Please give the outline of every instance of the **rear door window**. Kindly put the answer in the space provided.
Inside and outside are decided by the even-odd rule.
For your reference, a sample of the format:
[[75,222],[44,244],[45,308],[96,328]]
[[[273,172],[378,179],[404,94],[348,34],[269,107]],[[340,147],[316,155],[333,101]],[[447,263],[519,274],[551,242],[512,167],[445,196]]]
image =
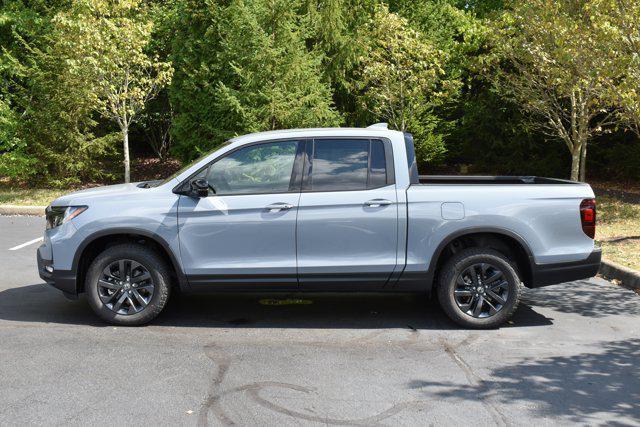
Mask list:
[[304,191],[355,191],[381,187],[387,184],[387,174],[385,150],[382,140],[354,139],[319,139],[308,142],[307,153],[307,164],[303,187]]

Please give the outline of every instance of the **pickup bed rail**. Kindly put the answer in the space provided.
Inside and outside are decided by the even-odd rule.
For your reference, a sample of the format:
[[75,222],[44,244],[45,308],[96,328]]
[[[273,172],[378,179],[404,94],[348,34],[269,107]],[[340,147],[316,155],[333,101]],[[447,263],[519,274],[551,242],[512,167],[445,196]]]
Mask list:
[[468,176],[446,175],[419,175],[419,184],[475,184],[479,185],[492,184],[577,184],[576,182],[560,179],[532,176]]

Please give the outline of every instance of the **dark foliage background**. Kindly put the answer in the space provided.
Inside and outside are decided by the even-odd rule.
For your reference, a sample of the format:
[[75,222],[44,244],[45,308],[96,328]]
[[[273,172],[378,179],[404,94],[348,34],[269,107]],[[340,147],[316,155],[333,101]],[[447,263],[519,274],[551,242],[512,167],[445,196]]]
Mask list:
[[[136,178],[146,174],[135,171],[136,165],[155,177],[239,134],[270,129],[321,126],[366,126],[384,120],[367,107],[361,60],[376,46],[373,29],[381,7],[419,35],[412,43],[431,47],[442,54],[443,78],[455,82],[455,89],[425,110],[408,126],[419,146],[422,173],[457,173],[538,175],[568,178],[571,156],[562,142],[531,126],[531,118],[513,100],[499,91],[477,64],[488,52],[487,29],[513,6],[500,1],[394,0],[384,3],[377,0],[140,0],[141,19],[153,22],[153,37],[146,49],[151,55],[173,64],[173,80],[152,100],[129,131]],[[88,88],[60,89],[67,65],[52,53],[56,19],[78,1],[71,0],[4,0],[0,7],[0,177],[7,182],[37,181],[42,184],[64,186],[88,182],[113,182],[122,180],[121,151],[117,126],[101,117],[85,95]],[[614,125],[591,139],[587,167],[589,180],[640,180],[640,143],[634,133],[622,125]],[[80,0],[108,7],[119,0]]]

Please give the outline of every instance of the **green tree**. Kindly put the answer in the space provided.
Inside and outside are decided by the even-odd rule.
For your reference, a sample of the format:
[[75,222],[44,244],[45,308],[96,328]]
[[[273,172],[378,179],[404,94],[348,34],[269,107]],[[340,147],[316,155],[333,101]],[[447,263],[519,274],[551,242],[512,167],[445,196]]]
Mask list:
[[35,159],[26,153],[26,142],[18,137],[18,131],[19,121],[16,112],[12,110],[9,104],[0,98],[0,176],[14,178],[24,178],[33,174],[33,167],[35,163]]
[[596,0],[590,5],[594,23],[599,33],[600,50],[612,61],[614,71],[618,73],[615,79],[610,81],[610,101],[619,107],[618,113],[623,125],[628,126],[640,138],[640,2],[627,0]]
[[38,153],[31,150],[27,142],[32,139],[24,131],[31,94],[27,90],[32,74],[33,68],[37,66],[34,62],[34,50],[43,45],[46,36],[50,30],[50,18],[57,9],[64,6],[64,1],[44,1],[38,0],[26,3],[19,0],[5,0],[0,8],[0,171],[0,175],[16,179],[24,179],[34,175],[37,170],[34,166]]
[[0,86],[1,97],[8,108],[3,126],[10,141],[4,144],[2,158],[10,161],[8,175],[17,179],[33,178],[38,181],[54,184],[66,184],[106,177],[102,163],[111,145],[109,138],[94,136],[93,131],[97,125],[88,102],[90,91],[75,84],[71,86],[65,84],[64,60],[51,49],[59,37],[54,35],[55,30],[52,20],[60,11],[68,9],[70,2],[65,0],[37,0],[26,2],[19,0],[6,0],[0,13],[0,37],[3,47],[0,57],[2,79]]
[[[468,153],[461,150],[469,146],[474,147],[478,142],[477,129],[485,123],[481,115],[484,111],[480,99],[487,90],[486,83],[477,78],[477,74],[473,68],[474,60],[481,54],[485,40],[486,26],[482,20],[477,17],[479,5],[467,1],[441,0],[416,1],[408,0],[390,0],[389,5],[390,10],[405,18],[411,26],[420,32],[423,38],[444,53],[442,67],[448,80],[456,83],[455,90],[449,90],[446,98],[432,109],[432,113],[423,123],[429,126],[429,131],[424,135],[437,140],[441,140],[440,145],[446,149],[447,157],[457,159]],[[493,6],[486,2],[482,2],[483,7]],[[490,116],[484,119],[494,120],[496,116]]]
[[370,114],[358,108],[357,90],[354,83],[357,79],[359,59],[364,56],[370,41],[361,36],[363,28],[367,26],[375,12],[379,0],[307,0],[301,13],[308,29],[305,32],[308,45],[324,54],[321,69],[323,80],[330,85],[332,92],[332,97],[346,124],[350,126],[361,126],[370,124],[371,120]]
[[124,182],[130,182],[129,131],[132,123],[136,120],[148,101],[156,95],[160,89],[170,81],[173,70],[170,63],[161,61],[147,52],[153,25],[141,0],[78,0],[69,11],[59,14],[54,20],[59,37],[54,49],[63,60],[67,67],[64,71],[70,84],[76,83],[84,88],[90,88],[89,100],[98,112],[105,118],[116,122],[121,132],[124,157]]
[[434,107],[446,101],[457,89],[458,81],[446,79],[443,65],[446,60],[445,54],[423,38],[419,32],[411,28],[407,20],[389,11],[385,5],[378,7],[375,14],[366,29],[365,38],[371,41],[366,52],[360,59],[361,72],[355,86],[361,91],[360,100],[362,107],[370,112],[376,117],[386,121],[394,128],[403,131],[410,130],[416,134],[419,149],[423,160],[430,160],[445,152],[441,136],[434,134],[438,119],[433,112]]
[[342,120],[333,106],[330,87],[322,78],[322,52],[306,47],[304,34],[306,29],[305,23],[298,11],[301,3],[284,0],[232,0],[228,6],[204,5],[199,2],[186,2],[180,12],[177,27],[184,29],[177,35],[174,47],[174,61],[178,71],[170,91],[176,117],[173,128],[176,139],[175,149],[184,159],[189,159],[235,135],[250,132],[283,128],[338,125]]
[[519,2],[496,22],[492,54],[487,56],[487,72],[502,93],[516,100],[545,134],[562,140],[570,151],[572,160],[571,180],[585,180],[587,145],[590,139],[612,123],[612,115],[605,99],[606,90],[615,73],[606,54],[599,49],[598,33],[594,28],[588,1],[573,1],[534,0],[526,2]]

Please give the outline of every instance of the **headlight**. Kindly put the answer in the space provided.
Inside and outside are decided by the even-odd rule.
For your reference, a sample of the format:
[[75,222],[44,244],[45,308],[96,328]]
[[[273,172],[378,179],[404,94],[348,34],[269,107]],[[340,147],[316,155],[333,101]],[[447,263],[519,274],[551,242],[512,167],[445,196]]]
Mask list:
[[49,229],[57,227],[81,214],[83,212],[89,208],[86,206],[54,206],[48,206],[45,211],[47,225],[47,229]]

